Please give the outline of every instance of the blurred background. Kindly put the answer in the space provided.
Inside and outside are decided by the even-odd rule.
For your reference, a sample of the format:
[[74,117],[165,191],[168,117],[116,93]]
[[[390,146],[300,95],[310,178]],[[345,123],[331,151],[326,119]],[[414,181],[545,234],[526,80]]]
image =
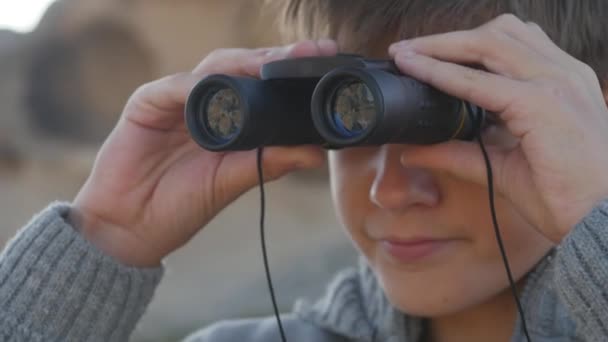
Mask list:
[[[0,0],[0,228],[1,246],[33,215],[53,201],[72,199],[88,175],[97,150],[115,123],[126,100],[137,86],[165,75],[191,69],[211,50],[221,47],[249,47],[266,46],[280,42],[274,23],[275,14],[262,10],[259,0]],[[197,328],[221,319],[271,314],[271,304],[263,272],[258,227],[258,191],[253,190],[227,209],[187,246],[167,258],[167,273],[154,300],[133,336],[133,341],[177,341]],[[322,293],[328,280],[336,270],[355,263],[355,253],[336,222],[329,196],[326,172],[320,171],[293,175],[272,184],[267,188],[267,236],[271,269],[281,310],[289,310],[296,298],[313,299]]]

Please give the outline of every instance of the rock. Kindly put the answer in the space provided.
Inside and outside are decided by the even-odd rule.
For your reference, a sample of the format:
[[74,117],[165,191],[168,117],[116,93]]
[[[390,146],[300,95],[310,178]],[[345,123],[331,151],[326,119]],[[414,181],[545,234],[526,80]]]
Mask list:
[[8,30],[0,30],[0,56],[4,54],[9,51],[13,50],[15,45],[18,44],[19,39],[21,38],[21,34]]
[[[245,47],[268,45],[277,41],[276,33],[267,25],[267,17],[254,15],[261,0],[243,2],[239,0],[210,0],[202,2],[197,0],[156,1],[146,0],[61,0],[51,4],[38,26],[31,34],[21,35],[5,31],[0,36],[0,62],[6,63],[6,57],[18,65],[10,78],[0,80],[0,104],[9,98],[17,104],[8,111],[9,119],[2,118],[26,128],[31,136],[72,141],[77,144],[87,143],[97,145],[106,137],[118,118],[126,100],[137,86],[164,75],[192,69],[208,53],[215,48],[240,46]],[[25,83],[17,89],[2,89],[19,83]]]

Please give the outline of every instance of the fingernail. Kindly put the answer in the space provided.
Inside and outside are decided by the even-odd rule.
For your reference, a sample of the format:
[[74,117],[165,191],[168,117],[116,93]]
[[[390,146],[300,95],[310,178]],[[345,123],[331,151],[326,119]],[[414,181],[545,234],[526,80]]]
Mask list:
[[295,44],[289,44],[291,45],[287,45],[274,48],[270,49],[265,55],[263,59],[273,61],[271,60],[281,59],[289,55]]
[[318,45],[321,47],[334,46],[335,44],[335,42],[333,40],[329,39],[321,39],[317,41]]
[[263,53],[263,57],[270,57],[274,55],[276,53],[277,49],[278,48],[272,48],[267,50]]
[[397,53],[396,52],[395,59],[398,60],[407,60],[417,55],[416,51],[415,51],[412,49],[408,49],[406,50],[402,50]]
[[404,48],[410,45],[410,40],[402,40],[402,41],[391,44],[389,48],[389,52],[392,56],[393,55],[397,52],[396,51]]
[[286,45],[282,47],[278,50],[278,53],[281,55],[288,55],[293,49],[296,45],[295,43],[293,44]]
[[318,44],[321,53],[324,54],[335,54],[337,51],[337,46],[334,40],[328,39],[321,39],[317,41],[317,46]]

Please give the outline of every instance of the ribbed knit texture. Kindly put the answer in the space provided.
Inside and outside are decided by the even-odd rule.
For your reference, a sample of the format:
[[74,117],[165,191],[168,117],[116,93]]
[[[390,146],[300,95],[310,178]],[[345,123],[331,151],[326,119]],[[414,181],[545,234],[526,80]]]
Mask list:
[[604,201],[582,220],[562,243],[559,248],[556,256],[555,283],[560,297],[576,321],[581,335],[585,337],[585,341],[608,341],[608,201]]
[[423,331],[422,319],[403,315],[390,304],[372,271],[363,258],[360,258],[359,269],[351,269],[341,272],[328,287],[326,295],[321,299],[312,305],[303,300],[296,303],[294,310],[297,316],[305,322],[311,323],[347,338],[352,341],[403,342],[418,341]]
[[67,204],[55,203],[36,217],[9,242],[0,258],[0,341],[127,341],[136,323],[140,318],[152,297],[155,289],[163,274],[163,268],[141,269],[125,266],[100,251],[86,240],[64,220],[69,208]]
[[[528,276],[520,298],[525,311],[528,329],[534,342],[608,341],[608,198],[600,203],[574,227],[558,248],[551,250],[534,268]],[[296,314],[304,321],[357,341],[381,341],[418,342],[423,332],[423,320],[398,313],[389,303],[371,270],[363,260],[358,269],[340,273],[329,286],[326,296],[313,305],[301,301],[296,306]],[[511,342],[527,342],[522,329],[521,319],[518,315]]]
[[[124,266],[98,250],[64,221],[68,208],[66,204],[55,204],[47,209],[26,226],[9,244],[0,256],[0,341],[126,341],[146,308],[163,273],[163,269],[141,269]],[[604,200],[577,225],[560,245],[539,262],[527,278],[521,298],[533,342],[608,341],[608,200]],[[346,340],[372,342],[418,342],[424,328],[423,320],[400,313],[389,303],[371,269],[363,261],[359,268],[340,273],[329,287],[326,295],[314,304],[299,303],[292,314],[284,316],[287,336],[294,341],[340,342]],[[261,320],[245,320],[220,323],[192,335],[189,341],[204,342],[260,342],[279,341],[273,317]],[[519,316],[511,342],[525,342]]]

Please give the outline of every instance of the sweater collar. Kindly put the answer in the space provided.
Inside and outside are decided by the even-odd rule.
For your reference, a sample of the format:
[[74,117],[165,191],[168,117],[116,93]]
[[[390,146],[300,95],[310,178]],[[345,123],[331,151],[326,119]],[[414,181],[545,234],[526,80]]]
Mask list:
[[419,340],[423,330],[423,320],[403,315],[390,304],[372,271],[364,259],[360,258],[358,269],[351,269],[341,272],[328,286],[325,296],[314,304],[303,301],[298,301],[294,311],[302,319],[337,334],[356,341],[385,341],[414,342]]
[[[390,304],[373,272],[364,259],[360,257],[359,268],[342,271],[328,286],[325,296],[313,304],[302,300],[297,302],[294,312],[302,319],[331,332],[355,341],[418,342],[424,332],[424,319],[409,316],[400,312]],[[551,337],[574,338],[575,325],[558,299],[556,292],[552,285],[554,273],[553,250],[535,266],[534,270],[529,274],[520,299],[525,311],[529,330],[532,335],[541,339]],[[525,341],[521,327],[521,318],[519,314],[511,341]]]
[[[556,286],[555,278],[556,258],[556,249],[552,249],[535,267],[533,271],[528,274],[524,288],[520,295],[520,299],[525,315],[527,329],[534,341],[578,341],[576,325],[567,309],[559,298],[559,290]],[[527,341],[523,330],[522,317],[518,314],[511,342]]]

